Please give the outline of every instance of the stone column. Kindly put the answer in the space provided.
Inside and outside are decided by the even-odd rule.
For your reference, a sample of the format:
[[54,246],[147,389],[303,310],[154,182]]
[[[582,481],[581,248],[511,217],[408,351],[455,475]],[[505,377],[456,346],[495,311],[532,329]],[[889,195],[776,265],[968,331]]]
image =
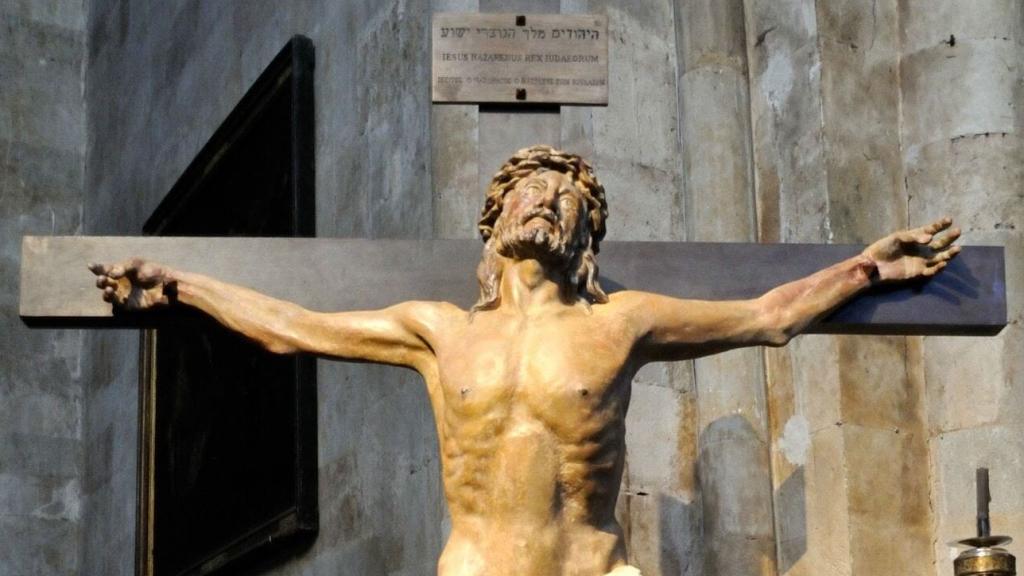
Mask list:
[[[911,220],[916,224],[950,213],[964,229],[964,243],[1005,245],[1009,324],[997,338],[926,338],[923,353],[931,469],[931,493],[934,512],[934,574],[949,574],[953,552],[946,543],[974,533],[974,467],[991,467],[993,497],[992,520],[996,532],[1024,537],[1024,426],[1019,415],[1024,402],[1024,335],[1021,324],[1024,313],[1024,200],[1024,5],[1014,0],[991,0],[967,3],[944,0],[900,0],[903,53],[901,66],[903,124],[902,128]],[[1009,547],[1019,558],[1024,551],[1017,542]]]
[[[920,362],[920,337],[840,337],[835,339],[839,373],[839,406],[842,428],[849,525],[850,567],[853,574],[871,574],[889,571],[896,562],[902,574],[924,576],[929,570],[927,563],[931,518],[928,502],[927,477],[928,458],[923,405],[923,384]],[[817,4],[817,19],[820,50],[824,143],[828,180],[828,215],[833,242],[866,243],[910,224],[907,214],[908,195],[903,182],[900,131],[900,32],[897,0],[862,1],[852,0]]]
[[[743,1],[677,0],[676,7],[680,117],[688,241],[756,241],[757,233],[753,185],[745,19]],[[699,481],[703,521],[704,575],[775,574],[775,541],[768,443],[768,424],[761,352],[756,349],[743,349],[695,361],[699,447]]]
[[[758,239],[763,242],[828,242],[832,236],[829,215],[828,175],[824,146],[820,52],[816,9],[814,0],[744,0],[749,68],[750,100]],[[850,575],[848,525],[840,409],[837,401],[840,387],[834,338],[827,336],[801,336],[782,349],[764,349],[771,445],[773,504],[776,526],[778,569],[781,574],[813,574],[827,566],[830,576]]]

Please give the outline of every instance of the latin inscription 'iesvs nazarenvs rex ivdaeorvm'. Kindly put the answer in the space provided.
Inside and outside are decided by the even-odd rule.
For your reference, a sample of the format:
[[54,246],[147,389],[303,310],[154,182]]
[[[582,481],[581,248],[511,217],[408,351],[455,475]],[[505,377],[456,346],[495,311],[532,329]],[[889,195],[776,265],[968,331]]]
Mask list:
[[602,15],[535,15],[460,13],[438,13],[433,18],[432,98],[434,102],[491,103],[545,103],[607,105],[608,97],[608,51],[607,18]]

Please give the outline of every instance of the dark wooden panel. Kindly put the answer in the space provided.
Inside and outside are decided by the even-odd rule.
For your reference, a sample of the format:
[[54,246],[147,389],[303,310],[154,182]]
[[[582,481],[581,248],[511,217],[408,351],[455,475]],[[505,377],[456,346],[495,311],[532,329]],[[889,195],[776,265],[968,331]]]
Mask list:
[[[242,284],[320,310],[378,308],[409,299],[448,300],[466,308],[476,300],[475,268],[483,245],[474,240],[255,239],[221,238],[25,237],[23,244],[21,316],[30,323],[62,326],[83,318],[95,326],[136,325],[153,319],[111,318],[110,306],[101,300],[85,263],[117,261],[135,255]],[[858,253],[859,246],[823,245],[638,242],[607,242],[599,257],[603,281],[609,291],[627,288],[654,291],[681,297],[715,299],[748,298]],[[869,291],[852,301],[810,331],[838,333],[979,335],[998,333],[1006,322],[1006,311],[1003,248],[967,246],[943,273],[926,283]]]
[[[316,385],[316,360],[309,356],[276,356],[207,317],[177,313],[189,322],[165,322],[145,333],[145,367],[140,395],[142,409],[140,461],[139,572],[140,576],[190,576],[200,574],[250,573],[249,563],[282,557],[312,543],[318,528]],[[296,36],[279,52],[179,178],[142,230],[149,236],[311,237],[315,235],[313,46],[309,39]]]

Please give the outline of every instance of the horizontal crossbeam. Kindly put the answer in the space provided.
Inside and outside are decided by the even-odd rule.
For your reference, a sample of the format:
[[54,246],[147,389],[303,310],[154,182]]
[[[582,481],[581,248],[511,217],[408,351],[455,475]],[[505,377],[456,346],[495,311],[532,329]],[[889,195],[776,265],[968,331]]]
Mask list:
[[[407,300],[446,300],[468,308],[477,298],[475,270],[483,246],[476,240],[396,240],[265,238],[77,237],[24,237],[22,248],[20,315],[27,324],[47,326],[139,326],[161,322],[161,315],[112,314],[110,305],[102,301],[86,264],[93,262],[117,262],[136,255],[177,268],[202,273],[245,286],[319,310],[374,309]],[[599,257],[603,287],[611,293],[625,288],[651,291],[679,297],[707,299],[737,299],[754,297],[778,285],[801,277],[858,253],[861,247],[844,245],[641,242],[606,242]],[[875,288],[856,298],[808,330],[817,333],[985,335],[997,334],[1007,322],[1003,247],[966,246],[948,268],[930,281],[896,287]]]

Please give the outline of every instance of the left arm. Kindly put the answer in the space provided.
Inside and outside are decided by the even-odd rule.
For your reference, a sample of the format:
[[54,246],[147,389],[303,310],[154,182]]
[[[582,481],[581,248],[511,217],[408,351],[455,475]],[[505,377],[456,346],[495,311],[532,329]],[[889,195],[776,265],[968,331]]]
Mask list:
[[640,292],[624,292],[613,295],[612,300],[625,309],[641,337],[638,351],[644,360],[676,360],[693,358],[736,347],[759,345],[782,346],[812,323],[876,282],[897,282],[932,276],[939,272],[960,249],[952,244],[960,233],[947,217],[926,226],[894,233],[870,245],[859,255],[803,278],[777,287],[755,299],[734,301],[711,301],[687,300]]

